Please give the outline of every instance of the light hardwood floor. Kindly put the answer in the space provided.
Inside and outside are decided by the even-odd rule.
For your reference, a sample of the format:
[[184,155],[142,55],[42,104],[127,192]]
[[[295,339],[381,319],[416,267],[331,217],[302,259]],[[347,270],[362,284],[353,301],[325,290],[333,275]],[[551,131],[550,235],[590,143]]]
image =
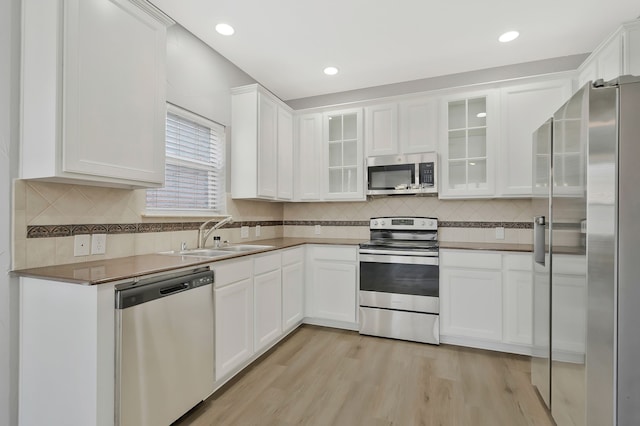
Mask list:
[[443,345],[437,346],[364,336],[354,332],[303,325],[288,338],[196,408],[178,421],[176,425],[402,425],[484,426],[553,425],[530,383],[529,357]]

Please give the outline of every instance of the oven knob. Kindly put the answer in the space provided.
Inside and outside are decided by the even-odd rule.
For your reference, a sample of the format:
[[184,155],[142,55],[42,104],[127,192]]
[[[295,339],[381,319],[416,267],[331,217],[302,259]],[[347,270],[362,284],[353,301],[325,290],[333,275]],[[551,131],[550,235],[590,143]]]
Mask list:
[[385,221],[383,220],[379,223],[383,226],[385,225]]
[[373,224],[374,227],[377,226],[378,222],[374,220],[372,224]]
[[421,221],[421,226],[425,226],[426,225],[426,221],[422,220],[424,221]]

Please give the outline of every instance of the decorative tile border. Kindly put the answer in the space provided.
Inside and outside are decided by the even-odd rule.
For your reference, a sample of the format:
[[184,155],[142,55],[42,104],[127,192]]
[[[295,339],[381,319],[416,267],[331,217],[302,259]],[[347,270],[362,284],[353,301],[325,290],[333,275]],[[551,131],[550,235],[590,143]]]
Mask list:
[[[42,238],[65,237],[83,234],[124,234],[197,230],[204,222],[173,222],[163,223],[158,223],[97,224],[55,225],[35,225],[27,226],[27,238]],[[256,227],[256,225],[265,226],[312,226],[319,225],[324,226],[369,227],[369,221],[323,221],[287,220],[285,221],[243,221],[226,224],[221,228],[238,228],[242,226]],[[533,229],[533,222],[476,222],[454,221],[439,221],[439,228],[489,228],[502,227],[510,229]]]
[[288,226],[313,226],[317,225],[326,226],[369,226],[369,221],[313,221],[296,220],[292,221],[283,221],[283,225]]
[[444,228],[488,228],[503,227],[509,229],[533,229],[533,222],[474,222],[452,221],[440,221],[438,225]]
[[[183,231],[192,230],[197,230],[205,222],[170,222],[166,223],[138,223],[116,224],[89,224],[67,225],[35,225],[27,226],[27,238],[39,238],[66,237],[83,234],[122,234]],[[238,228],[245,226],[255,227],[256,225],[265,226],[281,226],[283,221],[246,221],[244,222],[235,222],[223,225],[221,229]]]

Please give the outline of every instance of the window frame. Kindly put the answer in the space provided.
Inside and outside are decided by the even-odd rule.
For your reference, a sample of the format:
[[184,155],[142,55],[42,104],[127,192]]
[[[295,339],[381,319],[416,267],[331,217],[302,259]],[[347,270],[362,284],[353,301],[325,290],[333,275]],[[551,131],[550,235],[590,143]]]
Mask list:
[[[162,188],[151,188],[145,191],[145,207],[142,217],[204,217],[209,218],[218,216],[223,217],[227,216],[226,187],[226,127],[221,124],[171,103],[166,103],[165,124],[166,127],[168,115],[172,114],[184,119],[205,127],[217,133],[220,156],[220,166],[216,168],[218,177],[217,181],[221,188],[221,192],[215,195],[219,202],[220,209],[193,209],[157,207],[150,207],[147,203],[147,191],[160,189]],[[165,168],[167,164],[181,165],[189,167],[197,164],[197,162],[171,155],[166,153],[167,146],[166,133],[165,134]]]

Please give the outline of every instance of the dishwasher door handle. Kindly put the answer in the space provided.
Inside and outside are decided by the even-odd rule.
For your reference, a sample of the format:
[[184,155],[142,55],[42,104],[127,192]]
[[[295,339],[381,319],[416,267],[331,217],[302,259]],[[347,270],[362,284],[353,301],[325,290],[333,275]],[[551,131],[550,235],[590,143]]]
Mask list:
[[190,283],[189,282],[185,282],[180,284],[167,287],[160,289],[159,291],[161,295],[167,295],[180,292],[185,290],[189,288],[190,287]]

